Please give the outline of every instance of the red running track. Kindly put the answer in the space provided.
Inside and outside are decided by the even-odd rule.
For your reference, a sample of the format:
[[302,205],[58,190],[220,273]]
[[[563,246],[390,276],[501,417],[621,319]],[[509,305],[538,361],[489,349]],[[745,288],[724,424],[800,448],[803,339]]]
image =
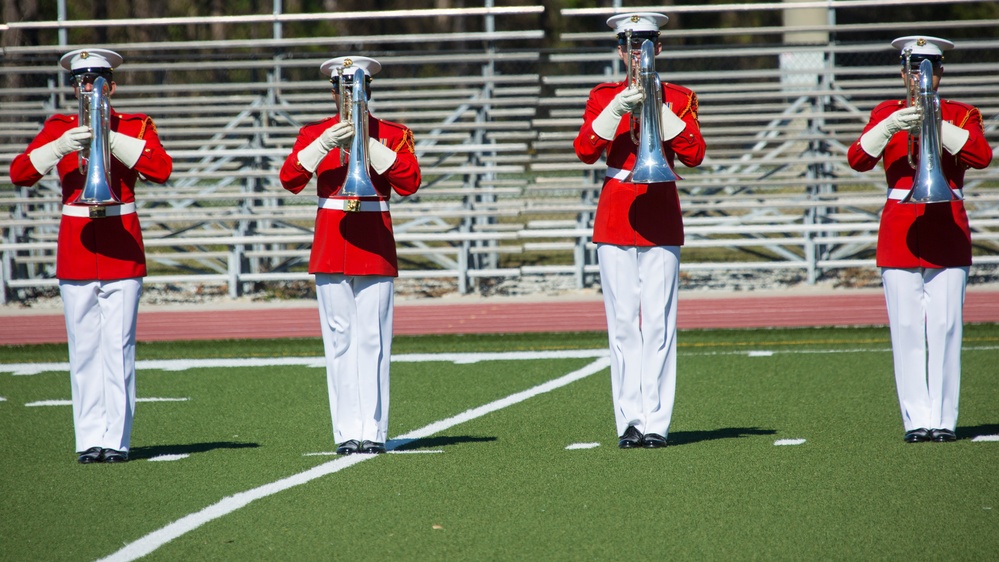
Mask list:
[[[486,299],[463,303],[449,303],[445,300],[397,304],[395,314],[395,335],[604,331],[606,327],[602,301],[594,299],[580,300],[518,300],[505,298]],[[886,325],[888,321],[881,292],[855,292],[782,296],[738,295],[703,298],[680,296],[678,326],[684,329]],[[136,339],[143,341],[238,339],[265,339],[287,337],[320,337],[318,312],[314,303],[302,302],[276,306],[272,304],[240,308],[214,308],[179,306],[174,309],[140,310]],[[62,313],[5,314],[0,311],[0,344],[11,345],[66,342],[66,333]],[[969,291],[965,303],[965,321],[969,323],[999,323],[999,291]]]

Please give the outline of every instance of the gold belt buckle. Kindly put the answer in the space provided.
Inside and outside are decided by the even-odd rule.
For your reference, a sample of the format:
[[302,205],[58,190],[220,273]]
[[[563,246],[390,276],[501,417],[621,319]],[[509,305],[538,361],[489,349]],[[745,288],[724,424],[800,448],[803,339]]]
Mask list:
[[107,215],[106,211],[106,207],[94,205],[89,207],[89,218],[94,219],[105,218]]
[[346,201],[345,211],[350,212],[359,212],[361,209],[361,201],[356,199]]

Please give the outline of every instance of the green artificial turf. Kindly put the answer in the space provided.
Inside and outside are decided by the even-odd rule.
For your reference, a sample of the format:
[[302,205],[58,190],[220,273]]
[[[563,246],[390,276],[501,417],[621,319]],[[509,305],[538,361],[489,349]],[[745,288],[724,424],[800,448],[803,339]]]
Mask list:
[[[905,445],[891,371],[891,356],[885,328],[681,331],[676,405],[667,449],[621,451],[616,446],[607,370],[459,424],[403,447],[411,453],[378,456],[263,498],[183,534],[152,551],[148,560],[925,560],[988,560],[999,550],[999,442],[974,442],[973,436],[999,434],[997,369],[999,325],[968,325],[965,330],[959,442]],[[72,420],[69,406],[25,407],[32,401],[70,398],[66,372],[0,376],[0,433],[7,452],[0,461],[0,560],[97,559],[220,500],[335,461],[334,450],[322,367],[286,366],[138,370],[138,397],[189,398],[181,402],[138,403],[131,461],[123,465],[77,465],[73,451]],[[601,359],[583,358],[463,362],[399,362],[393,363],[390,436],[397,436],[559,378]],[[530,334],[507,336],[396,337],[395,354],[604,348],[602,334]],[[319,357],[322,345],[317,339],[141,344],[138,359]],[[8,365],[51,354],[45,361],[59,361],[59,346],[0,347],[0,362]],[[150,458],[187,454],[182,460],[151,462]],[[781,439],[805,439],[801,445],[776,446]],[[578,442],[599,444],[589,449],[565,449]]]

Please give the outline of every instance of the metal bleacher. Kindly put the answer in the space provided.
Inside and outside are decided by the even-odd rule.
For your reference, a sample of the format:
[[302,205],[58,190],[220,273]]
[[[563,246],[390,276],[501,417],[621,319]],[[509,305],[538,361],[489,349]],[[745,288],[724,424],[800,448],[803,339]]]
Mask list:
[[[573,276],[578,287],[595,282],[595,251],[589,235],[604,168],[580,163],[571,150],[588,92],[598,82],[620,79],[622,70],[602,22],[614,9],[562,9],[559,17],[588,32],[564,32],[554,39],[542,31],[543,6],[484,8],[190,18],[6,23],[4,34],[26,28],[71,30],[87,26],[137,24],[155,26],[263,23],[274,27],[268,39],[105,44],[126,57],[116,76],[115,109],[150,114],[175,165],[167,185],[143,184],[137,190],[150,273],[145,282],[221,286],[233,296],[260,290],[269,284],[310,279],[306,271],[315,209],[312,187],[295,196],[282,189],[276,175],[303,124],[330,116],[335,108],[317,67],[324,59],[353,52],[356,44],[384,65],[373,83],[372,114],[408,125],[414,132],[424,181],[418,194],[391,203],[403,277],[451,280],[458,292],[469,292],[482,279],[529,275]],[[678,168],[687,237],[683,269],[796,269],[812,281],[843,269],[872,267],[878,215],[884,197],[882,173],[857,174],[846,166],[845,155],[877,101],[903,96],[897,68],[883,39],[870,40],[867,27],[823,24],[744,28],[666,30],[660,74],[699,93],[701,126],[709,149],[704,163],[696,169]],[[12,186],[5,172],[51,113],[75,112],[75,101],[55,63],[61,53],[84,45],[61,39],[52,44],[4,47],[0,95],[0,203],[7,211],[2,216],[2,299],[21,299],[52,284],[61,196],[53,173],[31,189]],[[999,21],[872,23],[879,33],[981,29],[982,40],[962,40],[947,63],[943,94],[980,107],[991,146],[999,144],[999,39],[989,38]],[[994,167],[968,173],[966,193],[976,244],[976,263],[999,263],[999,177]],[[378,18],[426,18],[426,34],[295,37],[279,30],[282,23]],[[755,9],[776,14],[817,5],[832,16],[835,2],[759,4]],[[440,17],[468,19],[465,33],[437,34],[432,27]],[[823,34],[825,40],[791,45],[772,38],[794,32]],[[716,11],[719,5],[675,7],[681,14]],[[745,42],[724,42],[737,33]]]

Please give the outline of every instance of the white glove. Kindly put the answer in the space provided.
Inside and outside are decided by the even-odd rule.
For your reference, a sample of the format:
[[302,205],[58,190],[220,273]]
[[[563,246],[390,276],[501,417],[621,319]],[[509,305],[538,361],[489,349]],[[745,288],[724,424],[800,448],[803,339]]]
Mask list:
[[617,94],[608,106],[619,118],[640,108],[644,100],[645,96],[643,90],[630,86]]
[[386,171],[393,165],[397,157],[397,153],[384,145],[373,138],[368,138],[368,155],[369,163],[378,175],[382,175]]
[[893,135],[903,130],[914,133],[918,133],[922,118],[920,111],[914,107],[908,107],[896,111],[862,135],[860,142],[861,146],[866,153],[875,157],[880,155]]
[[686,127],[686,123],[669,109],[666,104],[662,104],[661,115],[661,137],[664,142],[672,139],[679,135]]
[[327,129],[319,138],[323,146],[327,152],[334,148],[349,149],[354,134],[353,125],[349,122],[341,122]]
[[970,135],[969,131],[943,120],[941,131],[941,143],[944,149],[951,155],[956,155],[966,143]]
[[347,121],[335,125],[327,129],[311,144],[299,151],[298,156],[299,164],[310,173],[314,173],[329,151],[337,147],[344,149],[349,148],[353,137],[353,125]]
[[113,155],[130,169],[134,167],[141,155],[146,145],[146,141],[113,131],[109,132],[109,141],[110,149]]
[[900,131],[906,131],[918,135],[922,120],[922,114],[918,108],[914,107],[907,107],[893,113],[886,121],[889,121],[888,127],[891,133],[894,134]]
[[628,87],[617,94],[592,123],[592,128],[597,135],[607,140],[613,139],[621,119],[625,115],[638,109],[644,101],[645,94],[637,88]]
[[57,139],[34,150],[28,155],[32,164],[41,175],[45,175],[55,167],[62,158],[71,153],[83,149],[92,137],[92,132],[89,127],[79,126],[68,130]]
[[78,126],[67,131],[58,139],[54,141],[60,158],[66,155],[83,149],[92,138],[93,134],[90,128],[86,126]]

